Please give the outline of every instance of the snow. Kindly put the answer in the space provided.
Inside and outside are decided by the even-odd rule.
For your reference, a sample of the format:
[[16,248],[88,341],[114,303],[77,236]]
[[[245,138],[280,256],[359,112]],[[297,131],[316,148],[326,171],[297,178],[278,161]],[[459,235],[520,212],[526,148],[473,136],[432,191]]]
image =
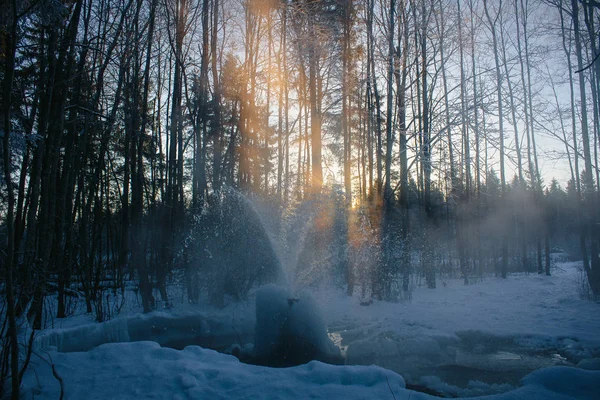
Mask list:
[[577,365],[578,368],[582,368],[583,369],[600,371],[600,358],[591,358],[589,359],[585,359],[580,361]]
[[[404,379],[394,372],[375,366],[334,366],[315,361],[296,367],[279,369],[242,364],[235,357],[194,346],[185,347],[182,351],[161,347],[155,342],[107,343],[87,352],[62,353],[52,352],[51,356],[56,371],[63,381],[63,388],[66,399],[167,399],[333,399],[434,399],[435,397],[405,389]],[[600,389],[600,372],[567,367],[553,367],[534,372],[523,379],[524,386],[509,392],[486,397],[491,400],[543,399],[596,399]],[[35,356],[32,362],[37,375],[27,374],[23,392],[24,398],[35,398],[40,400],[60,398],[60,387],[48,365]]]
[[[411,301],[399,303],[375,302],[369,306],[360,306],[360,297],[347,297],[341,291],[329,290],[298,296],[301,300],[290,307],[287,301],[290,296],[286,290],[272,286],[258,291],[255,301],[235,304],[220,310],[184,304],[168,311],[123,316],[101,324],[87,322],[85,318],[77,317],[60,328],[46,330],[36,339],[33,366],[26,374],[23,386],[24,398],[58,399],[59,387],[46,360],[52,359],[59,375],[63,377],[67,398],[221,398],[226,399],[367,398],[426,399],[434,397],[406,389],[405,380],[443,394],[462,397],[486,394],[486,399],[500,400],[525,399],[600,399],[600,304],[579,299],[580,263],[563,263],[553,270],[553,276],[514,274],[505,279],[491,277],[464,287],[460,280],[440,280],[437,289],[415,288]],[[285,309],[299,324],[292,329],[302,336],[323,331],[326,322],[332,339],[346,352],[348,364],[373,364],[380,366],[331,366],[314,361],[297,367],[278,369],[242,364],[234,357],[196,346],[184,347],[191,343],[214,348],[224,348],[242,340],[240,345],[248,347],[254,333],[255,315],[258,322],[256,347],[267,346],[277,334],[272,330],[261,330],[262,322]],[[482,376],[471,376],[474,372],[485,371]]]
[[576,394],[578,399],[597,399],[600,393],[600,373],[597,371],[587,371],[579,369],[567,367],[551,367],[541,370],[535,371],[525,377],[522,381],[524,385],[536,386],[567,397]]
[[[390,396],[390,387],[395,391],[403,390],[405,383],[401,376],[390,371],[377,367],[355,366],[335,367],[315,361],[295,368],[278,369],[241,364],[235,357],[192,346],[180,351],[168,348],[162,348],[154,342],[134,342],[102,345],[88,352],[70,353],[53,353],[52,358],[57,372],[63,379],[66,399],[131,399],[135,398],[154,399],[271,399],[275,398],[286,399],[312,398],[319,399],[344,398],[365,398],[366,393],[379,398]],[[39,360],[34,360],[38,378],[44,385],[38,386],[34,377],[30,375],[25,383],[24,398],[57,399],[61,390],[49,367]]]
[[173,343],[205,339],[211,341],[220,337],[234,337],[239,335],[239,331],[248,331],[254,326],[254,322],[247,316],[233,312],[229,314],[210,312],[194,312],[189,311],[157,312],[146,314],[135,314],[114,319],[101,324],[93,323],[83,323],[79,325],[42,331],[36,338],[34,342],[34,350],[53,348],[60,352],[66,352],[87,351],[105,343],[112,343],[151,340],[167,347]]
[[[438,351],[435,341],[443,346],[448,341],[463,340],[487,342],[488,338],[509,340],[523,347],[563,349],[576,361],[591,356],[591,349],[600,347],[600,304],[578,298],[579,263],[565,263],[550,276],[533,274],[511,275],[507,279],[492,278],[466,286],[458,280],[439,281],[437,289],[418,288],[413,292],[412,301],[403,303],[374,302],[370,307],[358,307],[359,299],[348,300],[341,292],[321,292],[318,300],[330,328],[340,332],[349,346],[347,355],[383,352],[382,346],[396,354],[412,353],[427,356]],[[399,344],[396,350],[387,345],[390,339]]]
[[512,385],[506,384],[489,384],[479,381],[470,381],[465,389],[463,388],[443,382],[438,376],[425,376],[420,378],[420,383],[424,386],[448,397],[473,397],[490,393],[503,393],[515,389]]

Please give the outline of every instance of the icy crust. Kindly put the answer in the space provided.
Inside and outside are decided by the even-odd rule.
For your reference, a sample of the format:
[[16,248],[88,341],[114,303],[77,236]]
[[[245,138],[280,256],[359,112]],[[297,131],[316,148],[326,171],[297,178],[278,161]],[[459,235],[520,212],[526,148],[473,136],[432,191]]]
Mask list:
[[[196,346],[190,346],[181,351],[162,347],[152,342],[134,342],[102,345],[88,352],[63,353],[51,352],[44,357],[51,356],[57,373],[63,380],[65,398],[70,399],[246,399],[389,399],[438,399],[436,397],[406,389],[403,377],[391,371],[375,366],[334,366],[314,361],[301,366],[279,369],[242,364],[234,357]],[[523,386],[509,392],[477,398],[492,400],[539,400],[597,399],[600,392],[600,372],[568,367],[551,367],[531,373],[522,380]],[[37,376],[27,374],[23,386],[23,398],[59,399],[60,391],[58,381],[52,377],[52,371],[48,364],[36,357],[33,361]]]
[[[206,343],[206,346],[217,347],[230,345],[232,337],[237,338],[250,335],[254,326],[254,321],[244,315],[236,317],[224,314],[212,315],[197,312],[177,313],[154,312],[149,314],[140,314],[119,318],[102,323],[91,323],[69,328],[48,330],[41,333],[34,342],[34,350],[53,349],[59,352],[76,352],[87,351],[105,343],[113,343],[132,342],[150,340],[164,346],[177,347],[179,343]],[[216,341],[225,340],[222,344]]]

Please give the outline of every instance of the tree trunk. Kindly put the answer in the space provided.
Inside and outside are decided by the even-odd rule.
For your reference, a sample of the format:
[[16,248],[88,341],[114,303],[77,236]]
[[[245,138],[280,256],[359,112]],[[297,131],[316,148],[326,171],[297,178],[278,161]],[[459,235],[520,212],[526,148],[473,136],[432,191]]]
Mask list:
[[[500,163],[501,189],[502,200],[506,199],[506,186],[505,171],[504,136],[503,115],[502,92],[502,76],[500,72],[500,63],[498,53],[498,44],[496,30],[496,23],[502,11],[502,0],[498,1],[498,13],[493,21],[490,15],[488,8],[488,1],[484,0],[484,8],[492,35],[495,65],[497,92],[498,120],[499,131]],[[503,232],[501,245],[502,249],[501,256],[502,260],[501,269],[501,276],[506,279],[508,271],[508,241],[507,232]]]

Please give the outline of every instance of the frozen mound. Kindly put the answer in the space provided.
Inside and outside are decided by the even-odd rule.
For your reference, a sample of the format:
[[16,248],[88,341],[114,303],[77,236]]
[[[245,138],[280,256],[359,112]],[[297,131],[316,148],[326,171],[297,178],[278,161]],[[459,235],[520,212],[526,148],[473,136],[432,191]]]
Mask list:
[[288,366],[304,364],[312,360],[317,360],[335,364],[344,363],[339,349],[329,338],[324,320],[316,304],[312,298],[306,295],[298,299],[292,298],[287,290],[275,285],[267,285],[258,291],[256,297],[256,320],[254,352],[252,361],[257,364],[275,366]]

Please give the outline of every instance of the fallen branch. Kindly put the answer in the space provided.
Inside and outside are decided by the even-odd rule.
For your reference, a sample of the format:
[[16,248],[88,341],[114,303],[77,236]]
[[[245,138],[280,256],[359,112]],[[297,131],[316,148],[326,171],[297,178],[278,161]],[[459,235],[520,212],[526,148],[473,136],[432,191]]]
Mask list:
[[396,400],[395,394],[394,393],[390,385],[388,377],[386,375],[386,381],[389,389],[394,399],[395,400]]
[[51,367],[53,375],[58,381],[60,386],[60,395],[59,400],[63,400],[64,398],[64,382],[61,376],[59,375],[51,356],[48,352],[43,352],[49,357],[50,361],[46,360],[45,358],[34,352],[39,358],[45,362]]
[[60,387],[60,395],[59,400],[63,400],[64,396],[64,386],[62,377],[59,375],[55,367],[55,363],[51,363],[52,372],[54,377],[59,381]]

